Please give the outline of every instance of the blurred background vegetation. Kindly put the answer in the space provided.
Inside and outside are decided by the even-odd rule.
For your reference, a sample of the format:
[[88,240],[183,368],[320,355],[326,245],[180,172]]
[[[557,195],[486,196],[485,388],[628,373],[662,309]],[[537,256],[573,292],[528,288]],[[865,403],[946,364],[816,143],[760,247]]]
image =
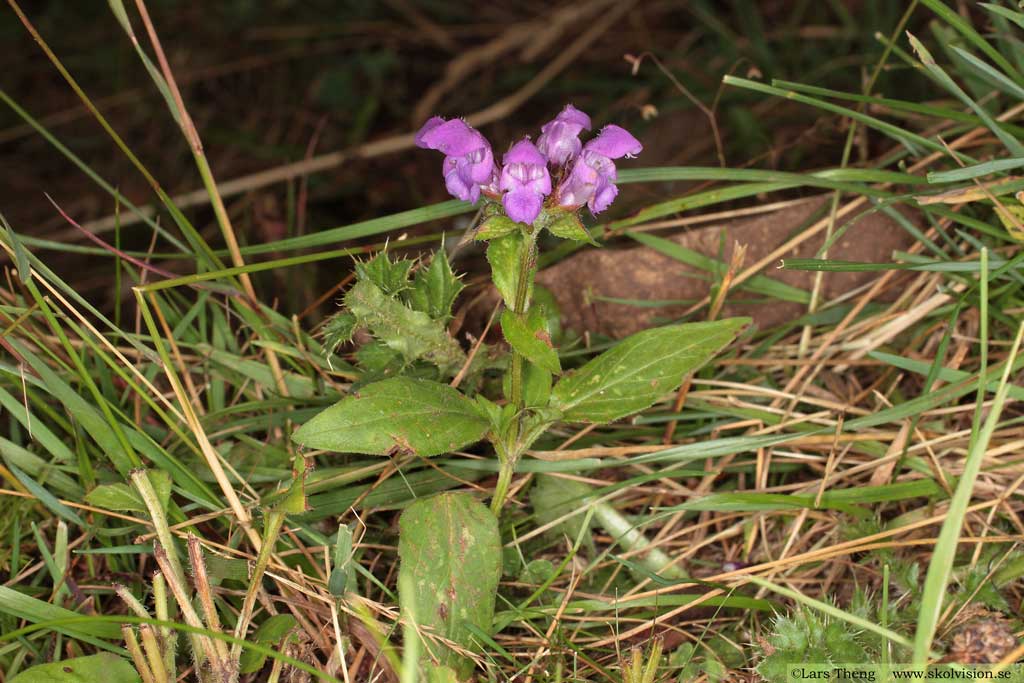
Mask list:
[[[258,244],[401,211],[446,198],[435,157],[400,145],[395,151],[335,162],[301,182],[249,183],[252,174],[341,151],[365,151],[365,144],[413,131],[430,115],[465,116],[499,104],[494,120],[480,129],[493,141],[506,141],[538,128],[568,101],[592,114],[596,127],[613,120],[633,130],[645,143],[643,166],[719,164],[709,117],[694,101],[714,110],[727,165],[802,171],[838,162],[846,132],[837,120],[806,106],[720,85],[723,74],[826,83],[837,90],[858,91],[884,49],[873,32],[891,30],[906,7],[890,0],[784,0],[775,2],[690,0],[491,3],[399,0],[337,2],[226,0],[206,3],[162,0],[149,3],[150,12],[220,185],[241,178],[242,189],[227,199],[242,244]],[[47,42],[118,132],[173,197],[202,187],[187,145],[127,39],[103,1],[26,3],[22,6]],[[115,213],[111,197],[59,155],[10,107],[0,107],[0,206],[11,224],[24,235],[70,243],[84,242],[46,199],[45,192],[80,224]],[[148,204],[152,191],[69,88],[12,12],[0,13],[0,88],[104,178],[136,204]],[[322,273],[319,281],[303,268],[298,283],[267,274],[255,276],[261,295],[280,295],[285,312],[301,311],[337,273]],[[79,255],[63,254],[52,265],[109,310],[112,304],[106,268]],[[898,82],[900,97],[912,100],[923,95],[924,79],[906,79],[906,67],[896,64],[880,76],[876,90],[887,93]],[[687,185],[628,187],[614,211],[620,214]],[[214,245],[219,242],[211,211],[195,207],[186,213]],[[120,237],[125,248],[147,250],[152,230],[126,229]],[[656,55],[664,70],[647,58],[634,72],[634,57]]]

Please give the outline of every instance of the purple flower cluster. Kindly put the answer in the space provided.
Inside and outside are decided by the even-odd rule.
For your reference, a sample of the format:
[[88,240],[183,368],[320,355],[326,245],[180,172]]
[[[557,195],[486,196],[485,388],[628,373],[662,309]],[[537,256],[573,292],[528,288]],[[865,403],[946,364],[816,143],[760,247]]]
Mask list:
[[[607,208],[617,195],[615,158],[631,158],[642,150],[641,144],[627,130],[615,125],[608,125],[584,145],[579,135],[592,127],[589,116],[569,104],[554,119],[543,126],[536,145],[527,137],[514,144],[502,159],[502,167],[498,169],[490,144],[481,134],[461,119],[446,120],[433,116],[414,137],[417,146],[442,152],[445,156],[442,168],[448,192],[460,200],[476,202],[481,193],[501,201],[508,217],[518,222],[532,223],[539,215],[549,195],[554,206],[574,211],[586,204],[594,215]],[[561,180],[553,190],[551,173],[553,169]]]

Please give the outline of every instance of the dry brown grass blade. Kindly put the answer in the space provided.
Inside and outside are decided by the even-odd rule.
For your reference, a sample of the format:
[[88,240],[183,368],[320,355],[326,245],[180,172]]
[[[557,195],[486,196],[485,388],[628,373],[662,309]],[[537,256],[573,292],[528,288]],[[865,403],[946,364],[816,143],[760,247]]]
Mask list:
[[[779,259],[795,247],[827,229],[829,225],[834,223],[831,215],[820,220],[776,249],[771,253],[739,274],[736,278],[734,286],[742,284],[768,267],[778,263]],[[966,133],[949,145],[949,149],[954,150],[962,148],[988,132],[988,128],[978,127]],[[860,197],[847,203],[835,212],[835,221],[866,205],[868,199]],[[919,172],[929,167],[944,155],[940,152],[934,152],[913,164],[907,171],[911,173]],[[997,117],[999,121],[1009,121],[1024,112],[1024,102],[1004,112]],[[693,305],[686,314],[696,311],[710,303],[710,297],[706,297]]]
[[[184,422],[192,433],[209,468],[235,516],[245,531],[250,541],[258,549],[261,544],[260,536],[252,526],[252,517],[248,510],[242,503],[225,471],[225,462],[210,441],[193,407],[193,402],[198,397],[190,397],[174,369],[165,363],[163,370],[181,407]],[[141,308],[144,307],[162,319],[161,309],[154,292],[149,294],[148,301],[144,293],[135,287],[136,298]],[[166,328],[165,320],[162,326]]]
[[[151,395],[163,404],[164,408],[170,412],[172,416],[180,420],[184,419],[183,415],[173,403],[166,398],[138,368],[138,364],[129,360],[128,356],[139,356],[141,352],[133,348],[122,349],[116,346],[104,335],[75,307],[71,304],[59,290],[37,271],[33,268],[30,272],[36,282],[41,284],[49,293],[50,297],[61,305],[66,312],[71,314],[83,328],[89,331],[97,342],[106,348],[113,356],[117,358],[128,371],[132,373],[140,384],[148,389]],[[0,247],[4,249],[12,260],[16,257],[12,248],[5,243],[0,243]],[[77,346],[82,347],[86,346],[83,341],[75,339],[71,342]],[[16,359],[19,354],[11,347],[5,347]],[[0,345],[4,342],[3,335],[0,335]],[[26,316],[32,311],[28,311]]]
[[[236,268],[244,267],[245,263],[240,251],[236,234],[204,151],[199,133],[192,120],[184,103],[181,93],[169,64],[146,6],[145,0],[136,0],[136,5],[153,47],[165,82],[174,100],[181,129],[190,146],[200,172],[204,179],[204,184],[233,263]],[[289,392],[277,354],[270,347],[264,347],[264,354],[270,367],[279,393],[283,396],[288,396]],[[254,311],[259,312],[259,305],[257,296],[248,273],[243,271],[237,275]]]
[[962,188],[948,191],[937,194],[914,196],[915,201],[921,206],[939,204],[956,205],[987,200],[992,198],[991,188],[1019,181],[1024,178],[1020,176],[1006,176],[995,180],[977,183],[974,187]]
[[[745,575],[780,571],[785,568],[847,555],[881,547],[891,547],[876,541],[927,526],[941,524],[946,514],[941,514],[895,529],[889,530],[851,541],[836,544],[822,549],[809,551],[781,559],[711,576],[705,580],[718,583],[739,580]],[[670,620],[687,611],[699,606],[711,598],[726,593],[720,589],[712,589],[693,602],[688,603],[628,630],[606,638],[600,639],[587,645],[596,648],[631,639],[653,628],[660,622]],[[694,587],[695,584],[680,583],[672,586],[629,596],[633,600],[662,595]],[[937,539],[931,538],[902,542],[899,546],[916,545],[933,545]],[[975,512],[994,506],[996,501],[978,503],[969,507],[969,512]],[[961,543],[994,542],[993,537],[980,538],[962,537]],[[1017,537],[1007,536],[1000,539],[1004,541],[1021,540]]]
[[568,588],[564,593],[558,607],[544,636],[542,643],[535,652],[523,683],[532,683],[534,672],[537,665],[549,650],[551,638],[559,627],[569,602],[576,590],[582,577],[581,573],[577,572],[574,565]]

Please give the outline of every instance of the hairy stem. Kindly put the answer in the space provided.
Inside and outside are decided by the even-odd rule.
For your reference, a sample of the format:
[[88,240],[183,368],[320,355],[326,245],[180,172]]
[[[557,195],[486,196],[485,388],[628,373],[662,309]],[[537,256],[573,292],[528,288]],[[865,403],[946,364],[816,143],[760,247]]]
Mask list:
[[[491,503],[491,509],[495,516],[498,517],[508,493],[520,454],[504,445],[497,445],[496,449],[498,453],[500,466],[498,478]],[[515,448],[514,441],[511,447]]]
[[[221,632],[221,626],[218,614],[214,603],[205,563],[199,541],[194,535],[190,533],[187,544],[192,572],[193,584],[201,606],[207,626],[211,631]],[[228,648],[224,641],[217,639],[212,641],[221,661],[228,661]]]
[[196,668],[201,669],[207,661],[216,664],[217,653],[210,642],[209,637],[199,634],[207,629],[192,606],[191,597],[183,579],[179,580],[179,576],[172,567],[167,552],[163,546],[158,543],[154,547],[154,557],[178,605],[185,623],[198,631],[189,634],[192,645]]
[[139,632],[142,642],[143,649],[154,680],[158,683],[173,683],[174,680],[173,671],[167,671],[164,664],[163,654],[154,628],[148,624],[143,624],[139,626]]
[[125,643],[134,665],[140,676],[143,683],[156,683],[137,638],[133,627],[128,624],[123,624],[121,628]]
[[133,484],[148,509],[155,533],[166,554],[173,577],[180,584],[185,584],[185,576],[163,506],[146,470],[141,468],[131,470],[129,474]]
[[[266,513],[264,536],[250,580],[250,584],[245,596],[235,630],[234,636],[241,639],[245,638],[252,616],[257,594],[260,589],[264,573],[268,565],[285,518],[285,513],[278,510],[272,510]],[[235,662],[241,653],[241,646],[236,643],[231,647],[231,657]]]
[[[520,437],[522,412],[524,408],[523,378],[525,358],[513,347],[510,368],[510,386],[509,401],[516,409],[517,419],[504,446],[497,447],[500,464],[499,474],[491,504],[492,511],[498,516],[506,498],[522,450]],[[514,300],[511,307],[513,312],[518,315],[524,315],[529,308],[529,293],[531,288],[536,260],[536,232],[532,231],[527,237],[522,251]]]
[[[533,277],[533,269],[536,257],[536,241],[535,234],[530,234],[527,239],[522,252],[514,301],[512,307],[513,312],[519,315],[524,315],[528,308],[530,287]],[[523,406],[523,380],[524,358],[513,348],[510,372],[510,402],[515,405],[518,412]]]
[[[161,571],[153,573],[152,582],[152,589],[155,615],[157,619],[165,622],[171,620],[171,615],[168,606],[166,582]],[[162,635],[165,661],[165,666],[168,671],[175,671],[175,654],[177,639],[177,634],[171,627],[161,627],[160,631]]]

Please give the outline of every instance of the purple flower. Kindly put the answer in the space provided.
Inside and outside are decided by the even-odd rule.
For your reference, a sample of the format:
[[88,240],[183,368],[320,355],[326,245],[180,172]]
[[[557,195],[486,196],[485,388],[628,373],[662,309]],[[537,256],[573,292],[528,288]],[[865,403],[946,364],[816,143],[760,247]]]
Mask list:
[[501,172],[499,189],[505,193],[502,202],[508,217],[517,222],[532,223],[540,213],[544,199],[551,191],[551,182],[545,158],[529,138],[525,138],[513,146],[503,157],[504,166]]
[[415,137],[415,144],[420,147],[439,151],[446,155],[442,168],[448,192],[460,200],[475,202],[479,197],[482,185],[487,189],[495,184],[497,172],[491,148],[485,137],[459,118],[446,121],[440,117],[433,117],[425,123]]
[[589,116],[569,103],[553,120],[545,124],[541,129],[542,133],[537,142],[537,147],[542,154],[546,156],[549,162],[557,166],[564,166],[574,159],[579,153],[582,145],[578,137],[582,130],[590,130],[591,124]]
[[614,183],[617,177],[616,167],[612,159],[623,157],[631,158],[642,150],[641,144],[627,130],[615,125],[608,125],[593,139],[583,146],[582,151],[576,160],[569,175],[559,186],[557,196],[559,205],[568,208],[576,208],[586,203],[594,215],[607,208],[617,195],[618,190]]
[[614,124],[610,124],[604,127],[597,136],[586,144],[584,148],[612,159],[623,157],[632,158],[643,150],[638,140],[626,130]]

